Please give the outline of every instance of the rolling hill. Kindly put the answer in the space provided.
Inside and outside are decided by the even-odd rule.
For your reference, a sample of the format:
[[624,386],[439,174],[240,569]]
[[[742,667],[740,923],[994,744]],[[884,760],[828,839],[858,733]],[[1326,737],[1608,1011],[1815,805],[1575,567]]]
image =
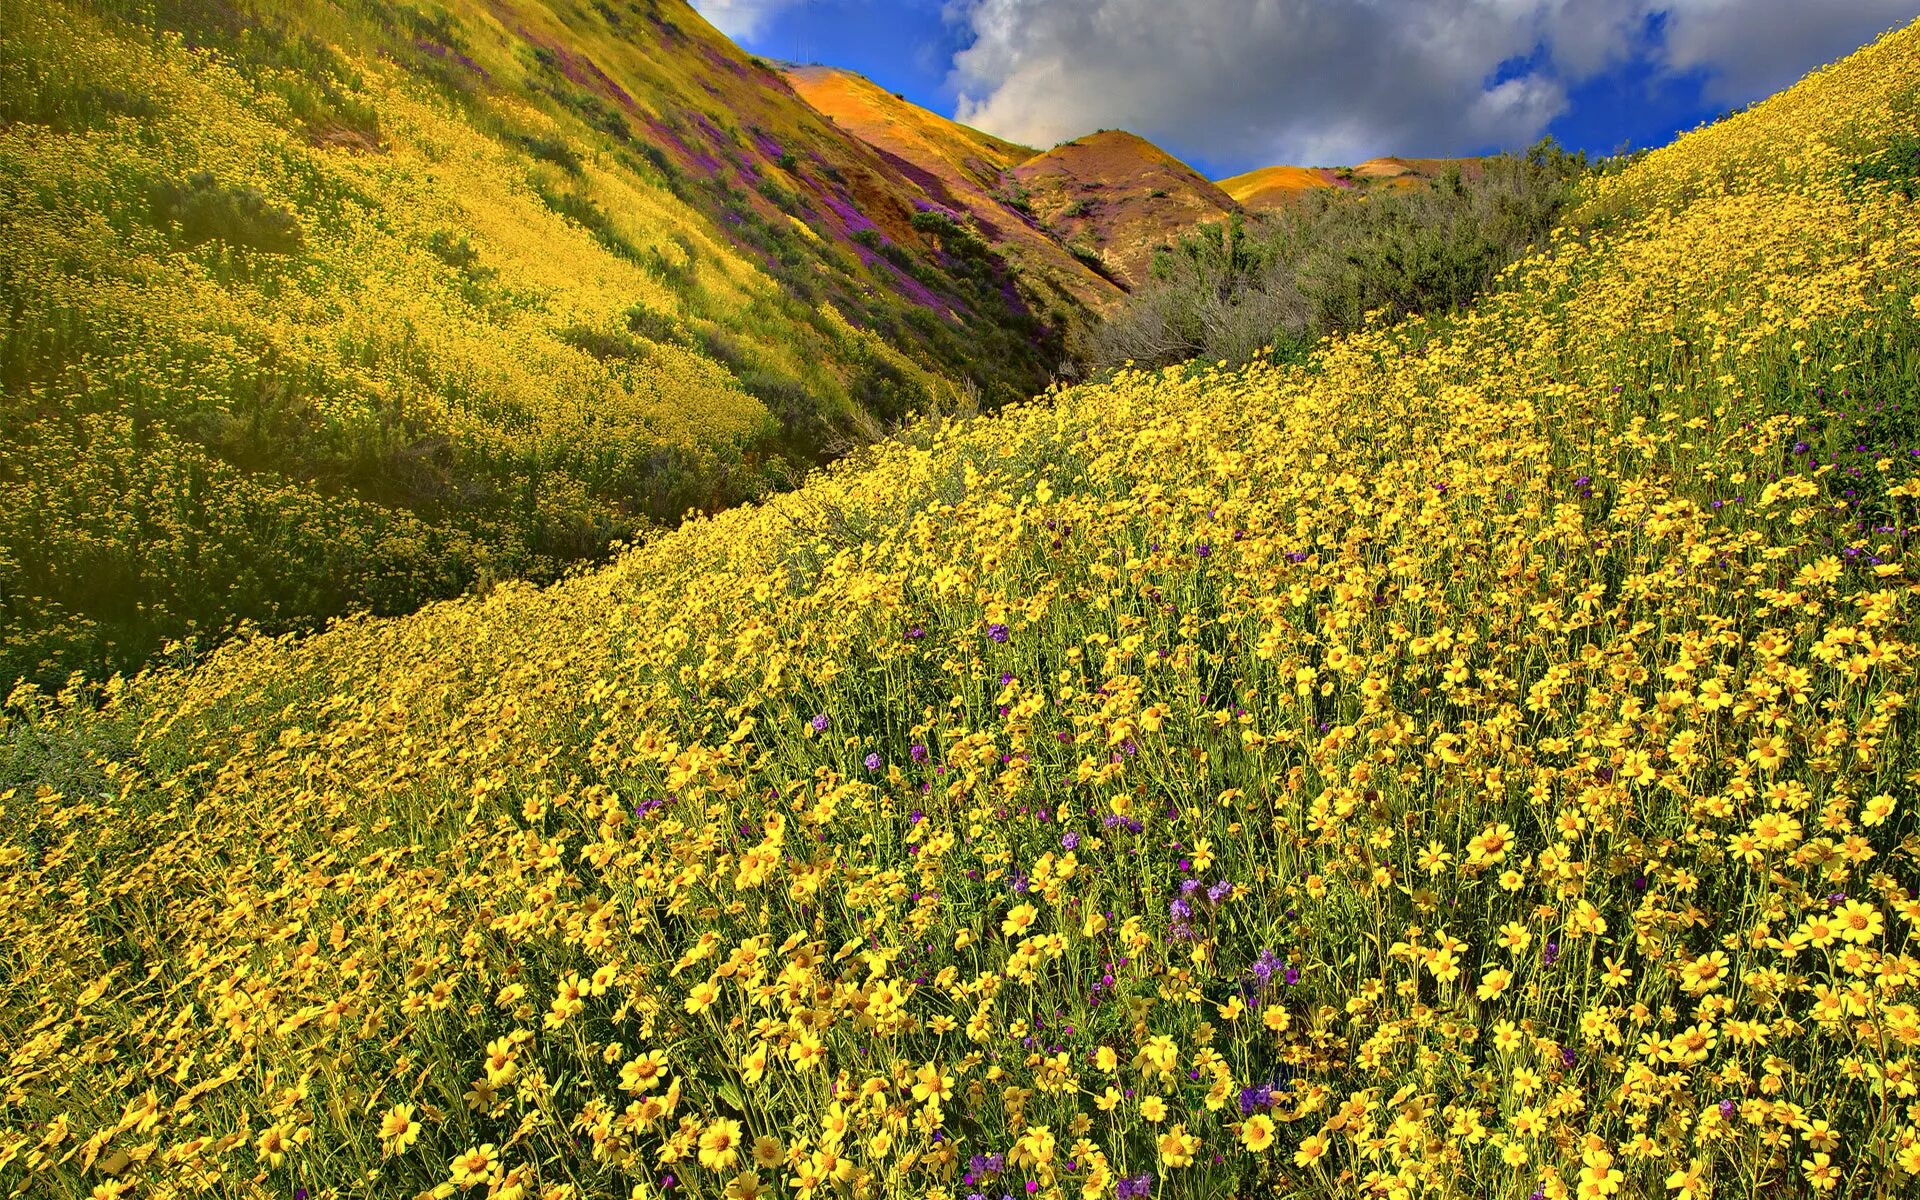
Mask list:
[[1345,189],[1361,195],[1378,186],[1409,188],[1438,177],[1456,163],[1464,171],[1473,171],[1475,159],[1405,158],[1387,157],[1368,160],[1351,167],[1267,166],[1219,181],[1219,187],[1249,212],[1281,209],[1308,193],[1328,189]]
[[0,222],[8,231],[0,288],[9,316],[0,367],[0,681],[135,666],[172,637],[214,637],[238,623],[298,630],[357,608],[391,614],[504,577],[548,579],[698,508],[713,509],[780,485],[902,415],[974,396],[990,406],[1034,395],[1060,365],[1072,297],[1027,282],[999,251],[915,221],[939,202],[914,174],[830,122],[678,0],[586,5],[464,0],[423,7],[381,0],[296,4],[265,0],[56,0],[0,10]]
[[1118,284],[1070,252],[1061,238],[1047,228],[1021,196],[1022,183],[1015,169],[1040,155],[1038,151],[1009,143],[946,119],[902,99],[854,72],[822,66],[799,66],[784,72],[800,96],[836,123],[875,148],[902,173],[917,180],[938,207],[932,211],[962,219],[988,244],[1007,258],[1030,283],[1043,280],[1071,296],[1078,306],[1096,313],[1111,306],[1122,293]]
[[[1920,1044],[1920,620],[1920,331],[1919,23],[1738,114],[1589,182],[1571,221],[1476,308],[1326,339],[1303,362],[1125,372],[980,418],[920,425],[790,492],[689,522],[548,589],[512,582],[394,619],[353,618],[312,637],[232,641],[196,665],[56,697],[22,688],[0,716],[0,1188],[59,1200],[193,1194],[594,1200],[653,1195],[1213,1197],[1815,1195],[1851,1200],[1912,1195],[1920,1170],[1914,1051]],[[434,172],[464,162],[450,133]]]
[[1123,131],[1106,130],[1068,142],[1017,165],[1012,172],[1033,212],[1084,260],[1124,287],[1133,287],[1144,279],[1155,249],[1202,221],[1221,219],[1238,208],[1231,197],[1190,167],[1144,139]]

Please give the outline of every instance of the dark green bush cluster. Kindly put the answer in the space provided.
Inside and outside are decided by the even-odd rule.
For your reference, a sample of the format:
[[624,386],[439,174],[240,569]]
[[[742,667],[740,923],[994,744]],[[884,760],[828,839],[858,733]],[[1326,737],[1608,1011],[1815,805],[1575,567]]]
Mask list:
[[1331,189],[1310,194],[1282,213],[1205,224],[1156,254],[1149,280],[1124,307],[1090,335],[1084,353],[1096,370],[1128,362],[1161,365],[1202,358],[1244,363],[1264,351],[1298,349],[1326,334],[1356,328],[1377,308],[1397,316],[1452,310],[1471,303],[1504,267],[1545,238],[1588,164],[1583,154],[1566,154],[1548,138],[1523,157],[1507,155],[1482,160],[1467,170],[1457,166],[1421,187],[1353,193]]
[[165,183],[154,189],[153,207],[156,224],[171,231],[182,246],[195,247],[213,241],[269,253],[290,254],[302,246],[302,233],[295,214],[272,204],[256,189],[221,186],[211,173],[198,172],[182,183]]
[[1920,137],[1906,136],[1897,139],[1882,149],[1854,164],[1851,170],[1852,181],[1856,186],[1878,184],[1910,201],[1920,189]]

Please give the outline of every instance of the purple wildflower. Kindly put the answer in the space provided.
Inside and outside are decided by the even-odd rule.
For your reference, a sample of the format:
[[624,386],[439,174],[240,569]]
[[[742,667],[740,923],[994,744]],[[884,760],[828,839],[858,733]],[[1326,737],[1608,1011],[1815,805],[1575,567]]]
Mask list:
[[1269,985],[1273,977],[1283,966],[1282,961],[1271,948],[1263,948],[1249,970],[1262,987]]

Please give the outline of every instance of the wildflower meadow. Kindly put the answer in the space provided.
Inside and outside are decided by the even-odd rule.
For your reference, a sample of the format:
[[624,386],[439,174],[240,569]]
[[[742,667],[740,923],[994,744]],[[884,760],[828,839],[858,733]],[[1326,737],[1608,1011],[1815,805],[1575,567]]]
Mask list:
[[346,618],[317,636],[247,639],[137,677],[13,692],[0,725],[0,1187],[30,1197],[792,1198],[1471,1197],[1492,1200],[1920,1195],[1920,900],[1915,528],[1920,523],[1919,26],[1583,188],[1558,230],[1469,312],[1370,324],[1293,361],[1128,371],[975,420],[923,423],[765,502],[698,519],[543,590],[515,582],[396,619]]

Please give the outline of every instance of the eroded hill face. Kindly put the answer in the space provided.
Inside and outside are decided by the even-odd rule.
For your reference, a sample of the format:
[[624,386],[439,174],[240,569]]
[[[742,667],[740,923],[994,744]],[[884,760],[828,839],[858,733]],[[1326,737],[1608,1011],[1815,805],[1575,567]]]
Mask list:
[[785,76],[801,97],[839,126],[869,144],[900,173],[914,180],[930,199],[929,210],[968,223],[983,240],[1012,263],[1031,286],[1057,288],[1090,310],[1104,309],[1118,299],[1122,291],[1113,280],[1074,256],[1021,195],[1024,186],[1016,171],[1019,165],[1041,156],[1038,150],[1011,143],[946,119],[890,93],[859,74],[831,67],[801,66],[788,69]]
[[1219,187],[1249,211],[1279,210],[1314,192],[1336,188],[1359,195],[1381,187],[1414,188],[1440,176],[1457,164],[1465,173],[1475,171],[1477,160],[1467,159],[1381,157],[1349,167],[1307,167],[1283,165],[1260,168],[1220,181]]
[[1103,131],[1064,144],[1019,165],[1013,171],[1035,215],[1048,224],[1080,257],[1123,286],[1133,287],[1145,280],[1154,250],[1201,221],[1218,219],[1238,210],[1233,198],[1192,168],[1138,136],[1121,131]]
[[1104,131],[1040,152],[941,117],[847,69],[812,64],[784,68],[784,76],[800,97],[842,129],[859,138],[933,199],[936,211],[969,225],[1013,264],[1029,288],[1058,287],[1095,314],[1107,310],[1118,297],[1143,282],[1154,251],[1200,224],[1238,211],[1276,211],[1317,190],[1363,195],[1382,188],[1417,188],[1457,164],[1472,172],[1475,159],[1381,157],[1349,167],[1270,166],[1214,183],[1159,147],[1129,132]]

